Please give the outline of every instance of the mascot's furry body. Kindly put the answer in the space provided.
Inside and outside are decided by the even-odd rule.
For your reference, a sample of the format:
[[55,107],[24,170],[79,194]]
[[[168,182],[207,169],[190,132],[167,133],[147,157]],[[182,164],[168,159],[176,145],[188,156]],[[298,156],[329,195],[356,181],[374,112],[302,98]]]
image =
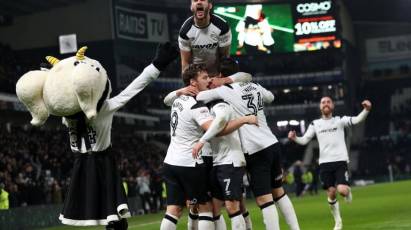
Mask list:
[[85,47],[81,48],[75,56],[60,61],[53,57],[46,57],[53,66],[49,71],[31,71],[22,76],[17,83],[16,90],[18,97],[26,106],[32,115],[32,125],[43,125],[50,114],[64,117],[64,123],[68,128],[70,139],[70,146],[75,157],[70,184],[64,202],[64,206],[59,218],[63,224],[78,226],[99,225],[106,225],[106,229],[125,230],[127,226],[126,218],[130,217],[127,199],[117,167],[116,159],[111,148],[111,132],[112,122],[115,112],[121,108],[151,82],[158,77],[161,71],[178,56],[177,48],[169,43],[160,45],[152,64],[146,67],[140,75],[115,97],[110,98],[111,87],[106,72],[99,62],[84,56]]
[[24,104],[30,112],[32,116],[31,124],[37,126],[44,124],[50,114],[57,116],[69,116],[77,113],[83,111],[88,119],[93,119],[97,113],[97,104],[104,92],[108,77],[106,71],[99,62],[84,56],[84,53],[87,47],[83,47],[77,52],[76,56],[60,60],[50,56],[46,58],[53,66],[49,71],[31,71],[23,75],[16,84],[16,93],[18,97]]

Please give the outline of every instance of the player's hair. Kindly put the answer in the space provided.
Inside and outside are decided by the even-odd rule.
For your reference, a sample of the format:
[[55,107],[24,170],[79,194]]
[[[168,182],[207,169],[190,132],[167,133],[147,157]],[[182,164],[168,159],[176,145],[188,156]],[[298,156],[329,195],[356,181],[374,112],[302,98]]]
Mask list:
[[331,99],[332,102],[334,102],[334,100],[332,96],[328,95],[325,95],[321,97],[321,101],[323,97],[324,98],[327,97]]
[[[209,3],[213,3],[213,0],[208,0]],[[190,0],[190,4],[192,1],[194,0]]]
[[207,72],[206,66],[203,64],[189,64],[189,66],[183,70],[182,77],[184,83],[186,86],[190,85],[190,80],[196,78],[200,72]]
[[219,71],[221,73],[222,77],[227,77],[236,73],[239,72],[239,66],[238,62],[234,59],[230,57],[225,57],[220,60]]

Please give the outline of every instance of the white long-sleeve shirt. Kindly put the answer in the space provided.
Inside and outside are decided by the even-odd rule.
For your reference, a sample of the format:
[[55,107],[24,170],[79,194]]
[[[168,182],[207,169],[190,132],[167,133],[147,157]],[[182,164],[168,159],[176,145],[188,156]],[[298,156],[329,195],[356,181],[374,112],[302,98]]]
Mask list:
[[315,135],[319,143],[320,151],[319,164],[323,163],[341,161],[349,161],[349,160],[344,134],[344,128],[347,127],[358,124],[366,118],[369,112],[364,109],[359,115],[354,117],[344,116],[342,117],[336,116],[329,119],[324,119],[322,118],[314,120],[309,126],[303,137],[296,137],[295,142],[302,145],[306,145]]
[[[242,72],[238,72],[230,76],[228,76],[234,83],[237,82],[250,82],[252,79],[252,75],[248,73]],[[177,94],[177,90],[170,92],[164,99],[164,104],[168,106],[172,106],[174,100],[178,98]],[[209,142],[206,142],[202,150],[202,156],[205,156],[212,157],[212,150]]]
[[210,90],[200,92],[197,96],[197,100],[206,103],[216,100],[221,99],[229,103],[233,109],[236,117],[239,117],[252,114],[257,116],[259,126],[249,125],[244,125],[238,130],[240,137],[243,152],[247,154],[253,154],[266,148],[278,142],[277,138],[273,134],[268,126],[263,109],[265,103],[271,103],[274,99],[274,95],[263,87],[257,84],[250,82],[244,83],[235,83]]
[[234,167],[240,167],[245,166],[245,158],[241,148],[241,144],[238,132],[237,130],[231,133],[224,136],[218,137],[217,136],[224,128],[230,120],[234,118],[234,114],[233,110],[229,104],[224,102],[220,100],[212,105],[210,109],[211,114],[213,115],[214,119],[209,128],[200,140],[201,141],[210,141],[213,157],[213,165],[234,165]]
[[203,162],[202,158],[194,159],[192,156],[192,150],[196,142],[198,142],[204,132],[201,126],[212,119],[208,108],[204,105],[200,105],[193,97],[184,95],[179,97],[175,100],[171,109],[170,135],[171,139],[164,162],[170,165],[186,167],[195,167],[196,164],[202,164]]
[[[111,130],[114,113],[126,104],[131,99],[145,88],[148,84],[159,76],[160,72],[155,66],[151,64],[145,68],[143,72],[135,79],[130,83],[131,84],[116,96],[112,98],[105,100],[95,119],[88,121],[77,119],[66,118],[63,123],[69,128],[70,142],[72,151],[84,153],[89,152],[98,152],[107,149],[111,144]],[[80,137],[77,134],[79,124],[85,127],[79,127],[85,130],[88,134]],[[79,147],[78,138],[81,138]]]

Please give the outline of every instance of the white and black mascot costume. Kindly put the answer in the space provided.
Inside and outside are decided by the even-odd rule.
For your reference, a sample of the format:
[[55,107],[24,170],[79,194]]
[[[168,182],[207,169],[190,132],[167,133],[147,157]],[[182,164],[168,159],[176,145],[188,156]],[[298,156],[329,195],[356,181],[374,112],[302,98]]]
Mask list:
[[[78,226],[106,225],[106,229],[128,229],[126,218],[130,217],[126,194],[117,167],[116,159],[111,150],[111,130],[114,113],[122,107],[131,99],[140,92],[164,70],[178,55],[178,48],[170,43],[166,43],[158,46],[155,57],[150,65],[120,93],[116,97],[110,98],[111,86],[105,70],[99,62],[84,56],[85,48],[74,57],[61,60],[51,57],[46,59],[54,65],[51,69],[46,71],[31,71],[21,78],[16,86],[16,92],[19,98],[26,106],[33,116],[32,125],[42,125],[50,114],[63,117],[63,122],[68,128],[69,132],[71,149],[75,156],[70,185],[64,202],[64,206],[59,218],[63,224]],[[60,84],[46,83],[53,80],[53,76],[64,73],[59,80]],[[72,102],[60,102],[70,97],[66,95],[62,97],[61,93],[73,95]],[[62,79],[67,76],[69,83],[62,83]],[[42,81],[33,83],[33,79]],[[58,87],[50,90],[51,86]]]

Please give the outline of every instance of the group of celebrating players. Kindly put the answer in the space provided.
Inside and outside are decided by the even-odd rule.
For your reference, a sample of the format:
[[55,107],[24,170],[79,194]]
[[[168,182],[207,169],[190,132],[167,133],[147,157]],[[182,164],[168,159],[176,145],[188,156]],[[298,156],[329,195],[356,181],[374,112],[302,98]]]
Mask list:
[[[226,224],[220,210],[225,206],[233,229],[240,230],[252,229],[251,219],[243,201],[243,176],[247,175],[256,203],[260,208],[266,230],[280,230],[277,207],[283,215],[290,229],[296,230],[300,229],[294,207],[282,186],[283,174],[281,163],[281,145],[268,126],[264,112],[264,105],[274,100],[274,95],[259,84],[253,83],[251,75],[240,71],[237,61],[229,57],[231,41],[230,27],[223,19],[211,13],[212,5],[211,0],[191,0],[191,9],[193,16],[189,17],[181,27],[178,42],[180,50],[182,77],[185,87],[172,92],[164,98],[164,104],[171,106],[170,143],[165,159],[162,174],[166,184],[167,204],[166,212],[160,226],[160,230],[175,230],[184,206],[189,206],[188,229],[209,230],[226,230]],[[170,43],[160,45],[152,63],[125,89],[117,96],[110,98],[110,84],[99,102],[98,115],[94,120],[88,121],[82,113],[64,118],[69,130],[72,150],[76,157],[69,189],[60,218],[63,224],[79,226],[92,225],[106,225],[106,229],[128,229],[127,219],[130,215],[126,197],[111,149],[111,127],[114,113],[140,92],[151,82],[178,56],[178,48]],[[351,203],[352,197],[348,181],[348,155],[344,140],[344,127],[357,124],[365,119],[371,107],[371,103],[366,100],[362,103],[364,109],[357,117],[332,117],[334,105],[330,97],[325,96],[321,99],[320,106],[322,117],[312,122],[303,137],[297,137],[294,131],[289,132],[289,139],[299,144],[305,144],[316,135],[320,145],[320,176],[328,196],[328,200],[335,222],[334,230],[342,229],[342,222],[336,195],[337,191]]]
[[[243,201],[243,174],[247,175],[257,204],[260,208],[266,229],[279,229],[279,221],[276,207],[281,211],[290,229],[295,230],[300,229],[293,205],[282,187],[283,175],[281,164],[281,146],[269,127],[264,112],[264,104],[271,103],[274,99],[274,95],[259,84],[253,83],[250,75],[239,71],[238,63],[229,56],[231,41],[231,33],[229,25],[221,18],[211,13],[212,3],[208,0],[191,0],[192,16],[185,21],[180,30],[179,43],[182,71],[182,77],[185,87],[175,91],[166,96],[164,103],[171,107],[171,140],[164,162],[164,178],[167,190],[167,211],[159,229],[164,230],[175,229],[186,201],[190,211],[188,219],[188,229],[226,229],[225,221],[221,216],[221,207],[225,205],[233,229],[252,230],[252,223]],[[342,221],[336,196],[337,191],[351,203],[352,197],[348,181],[348,155],[344,140],[344,127],[354,125],[364,120],[371,108],[371,103],[367,100],[363,102],[364,109],[357,117],[332,117],[334,106],[332,99],[326,96],[321,99],[320,107],[322,118],[312,122],[303,138],[297,137],[294,131],[289,132],[289,139],[299,144],[305,144],[316,135],[320,144],[320,152],[321,176],[335,222],[334,230],[342,229]]]
[[229,26],[222,18],[210,13],[212,2],[205,0],[193,0],[190,5],[193,15],[185,21],[180,30],[179,43],[182,71],[182,77],[185,87],[170,93],[164,100],[165,104],[171,106],[171,141],[164,162],[163,173],[167,191],[167,211],[159,229],[166,230],[175,229],[187,199],[189,208],[188,229],[226,229],[226,225],[221,213],[221,206],[225,206],[231,221],[232,229],[252,229],[252,223],[243,201],[243,177],[246,171],[257,204],[261,209],[266,229],[279,229],[279,224],[276,204],[284,215],[291,229],[299,229],[297,218],[292,204],[282,187],[282,169],[280,163],[280,144],[269,128],[264,113],[264,103],[271,103],[274,99],[274,95],[263,87],[252,82],[250,74],[239,72],[238,63],[229,57],[231,41],[231,32]]

